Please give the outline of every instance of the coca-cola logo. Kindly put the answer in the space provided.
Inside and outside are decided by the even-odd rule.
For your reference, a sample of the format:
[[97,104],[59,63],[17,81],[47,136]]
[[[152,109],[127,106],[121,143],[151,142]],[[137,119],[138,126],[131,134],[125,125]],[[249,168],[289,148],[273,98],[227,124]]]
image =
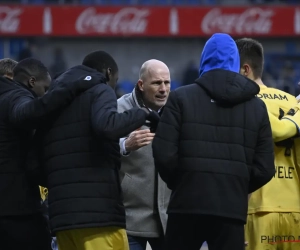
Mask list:
[[15,33],[18,31],[20,24],[20,14],[22,13],[22,9],[5,6],[1,6],[0,9],[0,32],[5,33]]
[[109,33],[120,34],[118,33],[127,34],[140,34],[145,33],[148,24],[148,20],[147,18],[150,13],[148,9],[127,8],[123,8],[115,13],[97,13],[97,9],[92,7],[88,8],[81,13],[77,19],[76,24],[76,28],[77,32],[81,34],[94,33]]
[[271,32],[273,22],[271,18],[274,14],[273,10],[255,7],[253,8],[247,8],[244,12],[240,13],[231,13],[227,14],[223,13],[221,9],[215,8],[208,12],[203,19],[201,25],[202,31],[207,34],[211,34],[217,32],[231,33],[240,34],[267,34]]
[[300,34],[300,10],[298,7],[295,11],[294,18],[294,28],[295,34]]

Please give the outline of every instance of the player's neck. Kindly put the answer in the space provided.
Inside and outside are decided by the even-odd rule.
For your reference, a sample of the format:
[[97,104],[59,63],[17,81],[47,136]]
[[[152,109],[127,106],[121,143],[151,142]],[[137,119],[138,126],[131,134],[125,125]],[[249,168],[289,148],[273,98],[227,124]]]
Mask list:
[[264,84],[261,79],[262,78],[259,78],[254,81],[259,85],[263,85],[264,87]]

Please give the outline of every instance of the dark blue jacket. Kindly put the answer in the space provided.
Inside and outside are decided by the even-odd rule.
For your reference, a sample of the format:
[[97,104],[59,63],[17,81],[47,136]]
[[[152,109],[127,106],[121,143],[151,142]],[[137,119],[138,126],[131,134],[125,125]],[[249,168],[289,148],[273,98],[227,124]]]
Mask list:
[[161,176],[172,192],[168,209],[168,213],[211,215],[224,217],[246,221],[247,209],[247,195],[269,182],[275,173],[272,134],[265,104],[255,96],[259,91],[257,84],[237,73],[239,69],[239,58],[236,44],[230,36],[225,34],[215,34],[207,42],[203,50],[200,67],[200,77],[195,83],[177,89],[170,94],[159,124],[153,144],[153,153],[156,166]]
[[67,85],[63,84],[54,88],[41,98],[36,98],[35,94],[25,86],[16,82],[0,76],[0,173],[0,198],[1,202],[0,211],[0,216],[8,216],[32,214],[39,212],[41,208],[40,200],[40,196],[38,184],[43,184],[39,174],[39,167],[36,163],[34,145],[33,140],[34,130],[50,117],[54,112],[70,103],[80,92],[99,83],[93,81],[82,86],[80,82]]
[[125,212],[119,178],[120,158],[119,138],[123,137],[143,125],[146,119],[146,112],[137,108],[118,114],[117,109],[117,100],[114,90],[105,83],[105,76],[92,69],[81,65],[70,69],[56,79],[58,85],[65,83],[71,83],[87,75],[103,83],[90,89],[78,97],[66,108],[57,115],[54,122],[49,125],[43,136],[42,160],[47,177],[47,186],[49,190],[48,199],[50,223],[53,232],[71,229],[113,226],[125,228]]

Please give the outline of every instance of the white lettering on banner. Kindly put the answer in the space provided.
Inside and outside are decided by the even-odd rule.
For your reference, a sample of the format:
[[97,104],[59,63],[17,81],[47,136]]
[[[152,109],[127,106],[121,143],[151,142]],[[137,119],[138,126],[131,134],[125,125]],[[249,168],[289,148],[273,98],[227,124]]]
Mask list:
[[18,31],[20,24],[20,14],[22,13],[22,9],[18,8],[15,8],[7,6],[1,6],[0,9],[0,32],[7,33],[15,33]]
[[145,33],[148,23],[147,17],[149,16],[150,12],[148,9],[127,8],[123,8],[119,11],[115,13],[97,13],[97,9],[92,7],[84,10],[79,16],[76,21],[76,28],[77,32],[81,34],[85,34],[93,32],[100,33],[105,33],[109,32],[117,34],[119,33],[128,34],[140,34]]
[[247,8],[244,12],[240,13],[231,13],[227,14],[223,13],[221,9],[215,8],[208,12],[204,17],[201,24],[202,31],[207,34],[211,34],[217,32],[231,33],[242,34],[270,34],[273,22],[271,18],[274,14],[274,11],[270,9],[264,9],[255,7],[253,8]]
[[295,34],[300,34],[300,9],[298,8],[296,8],[294,16],[294,28]]

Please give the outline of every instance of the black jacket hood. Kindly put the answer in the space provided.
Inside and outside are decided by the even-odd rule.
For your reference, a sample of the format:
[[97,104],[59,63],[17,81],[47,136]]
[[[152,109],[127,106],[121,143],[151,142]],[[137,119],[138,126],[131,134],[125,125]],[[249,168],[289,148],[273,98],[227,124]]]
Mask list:
[[212,70],[204,74],[199,78],[195,82],[201,86],[215,102],[227,104],[238,104],[244,102],[253,98],[259,93],[260,89],[258,85],[253,81],[237,73],[228,70],[216,69],[217,70]]
[[98,77],[101,82],[105,82],[106,84],[107,80],[104,74],[101,73],[96,70],[86,66],[82,65],[77,65],[60,74],[56,75],[53,80],[52,87],[53,87],[59,82],[70,83],[78,81],[80,79],[86,75],[86,77]]

